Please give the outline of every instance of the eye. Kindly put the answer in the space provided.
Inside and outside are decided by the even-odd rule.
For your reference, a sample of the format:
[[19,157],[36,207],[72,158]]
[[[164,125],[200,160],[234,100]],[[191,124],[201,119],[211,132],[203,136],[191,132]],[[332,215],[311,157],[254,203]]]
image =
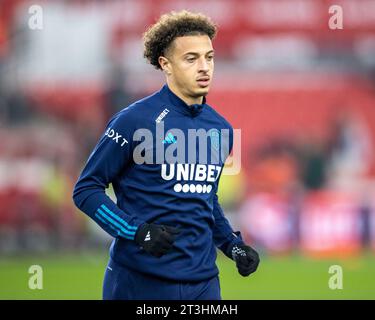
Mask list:
[[187,57],[186,60],[190,63],[194,62],[195,61],[195,57]]
[[212,61],[214,59],[214,55],[213,54],[208,56],[207,57],[206,59],[209,61]]

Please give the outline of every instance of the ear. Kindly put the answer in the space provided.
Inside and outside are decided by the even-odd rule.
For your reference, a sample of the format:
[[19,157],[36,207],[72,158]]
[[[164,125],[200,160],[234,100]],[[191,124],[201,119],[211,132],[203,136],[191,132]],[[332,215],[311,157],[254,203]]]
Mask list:
[[161,67],[163,71],[167,76],[170,75],[171,75],[171,66],[170,62],[167,57],[161,56],[158,59],[159,64]]

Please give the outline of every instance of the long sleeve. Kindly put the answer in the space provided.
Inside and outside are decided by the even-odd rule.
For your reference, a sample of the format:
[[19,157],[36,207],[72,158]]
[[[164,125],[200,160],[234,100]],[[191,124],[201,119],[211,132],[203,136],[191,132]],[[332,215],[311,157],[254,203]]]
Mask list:
[[114,116],[108,124],[106,129],[90,156],[75,186],[73,193],[73,200],[77,207],[91,218],[102,228],[112,236],[133,240],[137,229],[143,222],[137,218],[128,214],[122,210],[106,195],[105,190],[118,176],[131,160],[133,146],[132,141],[134,120],[126,109]]
[[236,244],[243,243],[243,240],[240,232],[238,231],[234,232],[229,222],[225,216],[221,207],[218,201],[218,197],[215,193],[213,201],[213,215],[215,219],[215,225],[213,229],[213,237],[215,245],[227,256],[232,259],[231,251],[233,246]]
[[[223,171],[222,170],[218,179],[218,182],[213,199],[213,215],[215,219],[215,225],[213,229],[213,236],[215,245],[227,256],[232,259],[231,251],[233,246],[239,243],[243,243],[242,237],[240,231],[234,232],[229,222],[225,216],[223,211],[219,203],[217,192],[221,175]],[[229,136],[223,136],[222,144],[229,143],[228,154],[224,155],[225,159],[227,158],[232,151],[233,147],[233,129],[230,125]]]

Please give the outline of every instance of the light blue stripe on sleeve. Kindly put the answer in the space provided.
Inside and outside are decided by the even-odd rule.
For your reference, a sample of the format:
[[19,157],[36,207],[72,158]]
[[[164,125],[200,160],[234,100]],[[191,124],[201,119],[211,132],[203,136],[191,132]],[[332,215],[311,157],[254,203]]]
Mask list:
[[98,219],[99,220],[103,223],[107,225],[109,225],[109,226],[112,230],[116,232],[117,235],[120,235],[128,239],[132,240],[133,239],[129,236],[121,233],[122,232],[116,229],[111,225],[109,224],[96,213],[95,215]]
[[137,227],[135,226],[130,226],[126,221],[122,219],[117,215],[114,213],[103,204],[102,203],[101,208],[102,208],[115,219],[120,223],[121,223],[127,228],[130,230],[137,230]]
[[102,219],[103,218],[112,224],[112,225],[117,227],[118,228],[125,234],[132,237],[131,239],[134,239],[135,231],[129,231],[127,230],[122,226],[112,219],[107,215],[100,209],[99,208],[97,212],[101,215]]

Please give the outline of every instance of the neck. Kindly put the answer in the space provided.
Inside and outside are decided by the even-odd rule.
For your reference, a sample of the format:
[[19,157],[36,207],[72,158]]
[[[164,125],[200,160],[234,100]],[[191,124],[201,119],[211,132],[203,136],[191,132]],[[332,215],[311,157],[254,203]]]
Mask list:
[[203,102],[203,96],[197,97],[193,97],[184,95],[173,83],[167,80],[167,83],[170,90],[177,96],[181,99],[189,106],[193,104],[202,104]]

